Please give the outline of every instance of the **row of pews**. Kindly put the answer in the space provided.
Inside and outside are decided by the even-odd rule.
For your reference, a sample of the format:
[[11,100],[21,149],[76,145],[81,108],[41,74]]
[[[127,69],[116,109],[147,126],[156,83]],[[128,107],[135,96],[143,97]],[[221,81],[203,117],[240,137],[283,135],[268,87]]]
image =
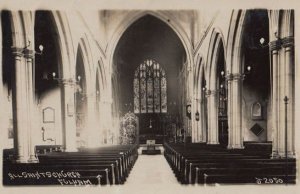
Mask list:
[[172,169],[179,182],[183,184],[213,184],[217,183],[222,184],[248,184],[246,183],[255,184],[295,184],[296,180],[296,160],[291,158],[287,159],[273,159],[270,157],[271,153],[271,145],[259,145],[253,146],[253,144],[246,145],[245,149],[241,150],[229,150],[219,145],[209,145],[201,143],[185,144],[171,144],[165,143],[164,146],[165,150],[164,155]]
[[123,184],[128,176],[134,164],[138,157],[138,145],[113,145],[115,146],[110,146],[98,148],[82,148],[77,152],[67,152],[55,151],[44,152],[44,150],[38,154],[39,163],[15,163],[7,157],[4,157],[3,166],[3,185],[70,185],[74,186],[87,185],[106,185]]

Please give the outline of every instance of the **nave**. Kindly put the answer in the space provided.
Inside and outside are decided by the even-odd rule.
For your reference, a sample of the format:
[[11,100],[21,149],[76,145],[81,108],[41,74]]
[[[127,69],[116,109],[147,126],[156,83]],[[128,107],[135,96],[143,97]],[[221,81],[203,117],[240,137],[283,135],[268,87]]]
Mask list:
[[[273,183],[294,185],[296,181],[297,145],[299,123],[297,119],[299,94],[296,87],[300,77],[294,54],[294,10],[246,9],[212,10],[210,14],[198,7],[193,10],[102,10],[69,12],[46,10],[1,10],[1,22],[2,34],[0,38],[2,49],[0,75],[0,107],[4,107],[0,117],[0,128],[3,132],[3,185],[48,185],[57,186],[61,185],[78,186],[82,185],[132,187],[138,182],[142,184],[189,186],[214,184],[260,184],[264,178]],[[138,154],[138,148],[148,145],[165,147],[164,155],[147,156]],[[156,155],[155,149],[148,151]]]

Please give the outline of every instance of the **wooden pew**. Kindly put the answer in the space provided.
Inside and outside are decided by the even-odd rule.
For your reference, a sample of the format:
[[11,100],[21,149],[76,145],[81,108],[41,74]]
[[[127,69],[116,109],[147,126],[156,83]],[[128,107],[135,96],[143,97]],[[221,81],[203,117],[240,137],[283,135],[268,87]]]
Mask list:
[[[271,171],[269,172],[272,172],[272,168],[274,168],[274,171],[278,169],[285,173],[286,172],[286,165],[284,162],[280,161],[268,161],[264,160],[260,161],[254,160],[241,160],[239,161],[238,161],[222,163],[216,161],[197,163],[190,163],[190,165],[188,173],[186,179],[188,179],[191,184],[195,183],[195,179],[199,176],[201,177],[205,174],[207,174],[205,170],[208,169],[216,169],[221,168],[219,169],[227,168],[225,169],[245,168],[260,168],[262,173],[265,169],[270,169]],[[288,169],[287,169],[290,173],[291,170],[294,174],[295,172],[295,162],[291,161],[288,164]]]
[[[296,182],[294,178],[296,173],[295,160],[291,158],[287,164],[285,159],[270,159],[271,151],[269,143],[264,149],[265,150],[256,155],[255,148],[257,150],[257,145],[251,147],[251,146],[244,150],[227,150],[223,147],[215,145],[193,144],[164,144],[165,150],[164,154],[178,180],[182,183],[187,184],[192,184],[202,179],[202,183],[205,177],[209,177],[207,180],[211,182],[217,181],[221,183],[223,177],[225,183],[238,183],[242,182],[255,183],[257,176],[263,176],[276,178],[283,177],[287,172],[289,179],[285,181],[288,183]],[[243,174],[235,177],[234,172]],[[243,175],[246,177],[243,181],[240,180]],[[265,146],[260,144],[259,146]]]
[[[40,163],[28,164],[16,164],[9,160],[4,161],[3,185],[33,185],[37,184],[42,185],[50,185],[52,184],[57,185],[61,184],[76,185],[95,184],[93,185],[102,184],[100,185],[109,184],[123,184],[138,156],[137,149],[137,145],[133,145],[129,146],[111,146],[103,148],[88,150],[90,149],[81,150],[78,152],[66,152],[62,153],[56,152],[38,155]],[[61,176],[57,178],[60,172],[65,175],[74,173],[78,176],[73,177],[71,176]],[[48,174],[54,173],[54,176],[44,177],[46,172]],[[36,177],[39,176],[39,178],[31,178],[37,173]]]
[[63,165],[57,164],[59,165],[35,164],[12,164],[5,164],[6,167],[3,172],[4,180],[4,185],[57,185],[61,184],[60,181],[61,179],[69,180],[71,179],[91,181],[95,183],[99,184],[97,176],[103,177],[100,184],[112,184],[112,177],[110,177],[111,172],[112,168],[109,164],[103,165],[88,165],[86,164],[74,166]]
[[81,163],[96,164],[102,162],[108,162],[115,165],[116,169],[117,169],[115,173],[118,177],[118,181],[121,182],[124,180],[124,175],[128,173],[126,170],[125,162],[122,156],[117,155],[113,154],[115,155],[100,155],[102,156],[94,155],[74,156],[63,156],[61,157],[57,156],[53,157],[49,156],[45,157],[39,157],[40,162],[43,163],[54,163],[52,164],[60,163],[58,164],[64,163],[72,165],[80,164]]
[[[264,183],[281,184],[285,183],[288,184],[295,184],[296,173],[295,170],[289,170],[287,176],[282,168],[277,168],[271,167],[273,168],[253,168],[249,169],[245,168],[227,169],[221,169],[221,168],[213,170],[214,169],[202,169],[207,172],[200,175],[199,172],[202,170],[197,168],[195,182],[199,184],[210,184],[215,183],[224,184],[233,183],[238,184],[253,183],[260,184]],[[269,182],[263,182],[264,180]]]

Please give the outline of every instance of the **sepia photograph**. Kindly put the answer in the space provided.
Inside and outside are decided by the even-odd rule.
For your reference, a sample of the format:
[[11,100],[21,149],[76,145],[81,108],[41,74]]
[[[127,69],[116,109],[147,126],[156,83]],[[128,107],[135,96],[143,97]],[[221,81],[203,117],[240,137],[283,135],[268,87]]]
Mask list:
[[258,5],[236,1],[207,2],[203,1],[140,1],[91,1],[71,0],[63,2],[31,1],[0,1],[1,24],[0,81],[1,175],[1,193],[52,193],[56,192],[75,193],[224,193],[242,192],[249,193],[297,193],[299,181],[299,162],[300,92],[296,90],[300,82],[300,71],[297,63],[296,36],[299,28],[297,4],[293,0],[274,6],[270,0]]

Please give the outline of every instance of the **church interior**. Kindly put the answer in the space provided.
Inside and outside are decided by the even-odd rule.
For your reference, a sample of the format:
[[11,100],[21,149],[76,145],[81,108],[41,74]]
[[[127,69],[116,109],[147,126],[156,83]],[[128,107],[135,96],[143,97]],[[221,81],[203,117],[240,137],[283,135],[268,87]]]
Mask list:
[[4,186],[45,185],[61,186],[112,185],[129,185],[141,183],[159,184],[194,185],[219,184],[223,185],[248,184],[297,184],[297,159],[296,130],[299,126],[296,120],[298,94],[295,87],[299,74],[295,63],[294,22],[294,10],[244,9],[228,10],[100,10],[96,11],[24,10],[1,10],[1,37],[2,51],[0,55],[0,120],[3,163],[2,177]]

